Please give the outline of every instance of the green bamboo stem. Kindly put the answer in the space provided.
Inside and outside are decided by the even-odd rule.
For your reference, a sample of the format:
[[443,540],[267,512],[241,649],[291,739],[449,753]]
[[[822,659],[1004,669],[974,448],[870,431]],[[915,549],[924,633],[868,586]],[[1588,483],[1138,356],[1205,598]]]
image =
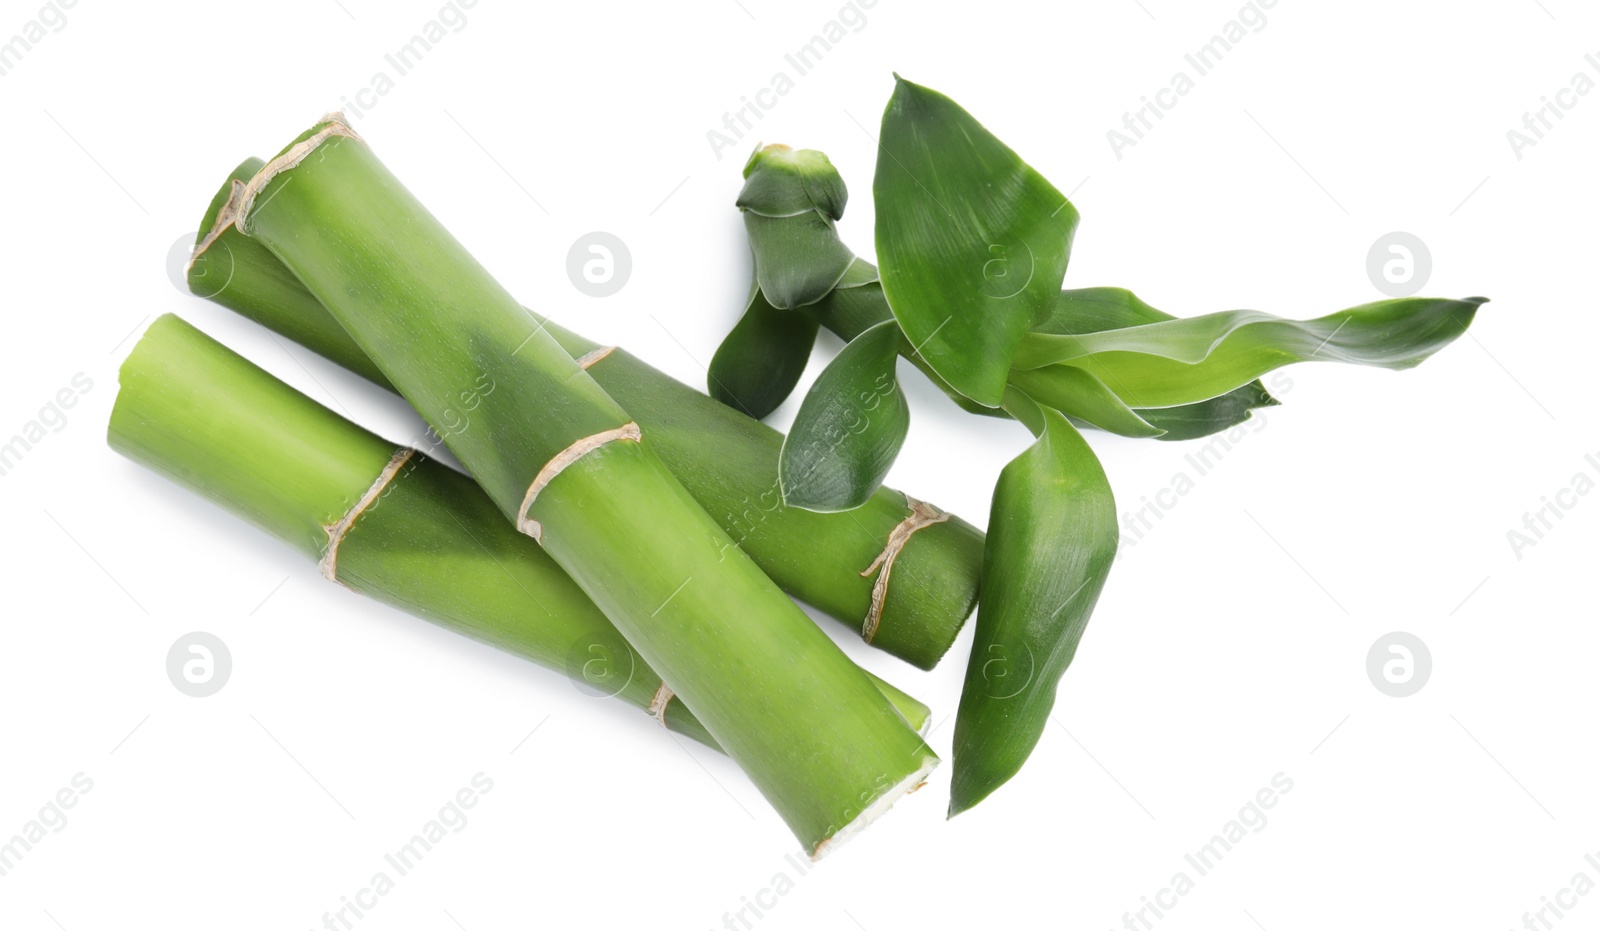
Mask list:
[[[950,648],[977,599],[983,544],[983,533],[957,516],[921,526],[896,552],[890,566],[869,570],[888,547],[896,528],[913,516],[912,498],[892,489],[880,489],[867,504],[847,514],[822,514],[783,505],[776,472],[783,435],[679,382],[620,349],[596,358],[602,347],[547,321],[544,329],[574,358],[590,358],[589,375],[636,418],[655,443],[657,453],[695,498],[754,561],[788,593],[853,628],[873,632],[869,643],[923,669],[931,669]],[[190,289],[296,341],[386,388],[394,390],[380,370],[323,306],[265,246],[239,232],[227,207],[230,199],[265,163],[255,158],[240,164],[209,206],[188,274]]]
[[[240,231],[264,243],[328,310],[429,423],[457,425],[445,440],[506,519],[536,539],[678,695],[727,754],[737,761],[814,858],[850,836],[922,781],[938,759],[854,664],[764,575],[668,472],[635,422],[469,254],[339,119],[315,126],[252,179],[238,209]],[[469,392],[476,402],[467,417],[457,408]]]
[[[175,316],[165,315],[153,323],[125,361],[107,435],[112,448],[249,520],[319,563],[328,555],[329,533],[396,455],[395,445],[326,409]],[[512,529],[469,478],[417,452],[394,476],[378,502],[362,511],[343,533],[333,569],[337,581],[352,590],[567,675],[594,690],[648,710],[661,680],[590,600],[534,541]],[[676,696],[659,712],[663,725],[715,748],[716,743]],[[872,680],[914,729],[923,731],[930,715],[926,706],[883,680]]]

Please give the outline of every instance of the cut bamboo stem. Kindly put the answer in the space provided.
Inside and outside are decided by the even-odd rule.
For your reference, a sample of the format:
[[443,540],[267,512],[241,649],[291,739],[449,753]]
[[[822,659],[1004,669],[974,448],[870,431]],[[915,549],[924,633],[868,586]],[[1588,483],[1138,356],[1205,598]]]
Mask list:
[[[821,514],[783,505],[776,472],[783,435],[662,373],[623,350],[600,346],[547,321],[544,328],[650,434],[660,458],[738,545],[789,594],[869,636],[869,643],[923,669],[931,669],[947,652],[977,600],[984,535],[960,517],[920,525],[913,537],[897,542],[896,531],[917,512],[908,495],[882,488],[867,504],[846,514]],[[265,164],[258,158],[241,163],[210,205],[187,277],[192,291],[246,316],[393,391],[389,381],[327,310],[267,248],[237,231],[234,211],[245,183]]]
[[430,425],[453,424],[446,442],[509,522],[539,539],[545,550],[587,594],[763,793],[814,858],[849,837],[922,782],[938,759],[854,664],[765,576],[669,473],[632,419],[409,193],[341,119],[333,117],[304,134],[252,179],[238,208],[238,229],[265,244],[328,310]]
[[[535,542],[515,532],[469,478],[416,451],[396,446],[318,404],[175,316],[165,315],[151,325],[123,365],[107,438],[114,449],[253,522],[320,564],[326,576],[354,591],[565,674],[593,690],[648,711],[661,680],[598,609]],[[716,747],[715,741],[675,697],[657,715],[669,729]],[[930,713],[925,705],[881,679],[872,680],[914,729],[924,731]]]

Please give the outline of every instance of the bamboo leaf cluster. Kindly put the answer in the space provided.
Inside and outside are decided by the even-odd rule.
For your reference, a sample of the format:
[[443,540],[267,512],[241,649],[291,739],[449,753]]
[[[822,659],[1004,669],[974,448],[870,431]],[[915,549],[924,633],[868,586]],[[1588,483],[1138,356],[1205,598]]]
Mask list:
[[[901,413],[874,418],[857,403],[864,357],[897,332],[896,351],[967,412],[1016,419],[1036,437],[1034,443],[1002,472],[991,505],[975,637],[957,717],[950,814],[974,806],[1017,772],[1037,741],[1110,569],[1118,538],[1111,487],[1079,426],[1145,439],[1187,440],[1226,430],[1276,402],[1259,380],[1263,374],[1295,362],[1334,361],[1396,369],[1413,367],[1463,334],[1485,299],[1412,298],[1374,302],[1302,322],[1246,310],[1176,319],[1121,288],[1062,289],[1079,214],[1067,198],[959,105],[943,95],[898,77],[882,121],[873,188],[877,266],[842,248],[836,229],[846,201],[842,179],[823,153],[784,146],[758,148],[746,164],[739,202],[754,260],[759,329],[748,312],[719,352],[727,369],[760,333],[780,339],[774,309],[817,323],[848,343],[807,392],[784,450],[806,450],[808,469],[831,477],[826,495],[785,483],[786,502],[829,510],[872,493],[908,428]],[[746,390],[774,408],[793,387],[770,372]],[[815,338],[807,329],[802,351],[809,354]],[[830,441],[853,430],[850,443]]]

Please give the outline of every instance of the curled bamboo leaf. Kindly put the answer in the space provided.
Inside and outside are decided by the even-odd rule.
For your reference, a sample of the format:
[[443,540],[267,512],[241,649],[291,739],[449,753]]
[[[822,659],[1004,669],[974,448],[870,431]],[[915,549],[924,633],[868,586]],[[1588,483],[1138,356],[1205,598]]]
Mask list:
[[1125,403],[1097,377],[1085,369],[1066,365],[1056,365],[1037,369],[1015,370],[1011,373],[1011,383],[1039,404],[1059,411],[1069,417],[1118,435],[1139,438],[1161,437],[1165,431],[1149,422]]
[[1337,361],[1398,369],[1411,368],[1464,333],[1484,299],[1402,298],[1366,304],[1307,321],[1288,320],[1256,311],[1234,311],[1072,335],[1033,333],[1026,338],[1015,356],[1018,369],[1067,364],[1090,369],[1131,406],[1157,409],[1216,398],[1286,364],[1309,361]]
[[1142,409],[1137,412],[1143,420],[1155,427],[1165,431],[1158,439],[1169,441],[1196,439],[1226,430],[1245,422],[1256,409],[1278,405],[1280,402],[1267,391],[1260,381],[1256,380],[1213,399],[1169,408]]
[[[753,153],[744,170],[746,182],[736,204],[743,212],[746,229],[754,253],[758,286],[774,308],[791,309],[815,303],[830,292],[855,259],[837,235],[833,223],[842,216],[848,196],[841,177],[823,153],[815,150],[794,150],[784,145],[769,145]],[[763,262],[768,255],[784,256],[784,261]]]
[[757,419],[765,418],[789,396],[805,369],[819,328],[815,320],[804,315],[774,308],[765,298],[759,286],[753,282],[745,313],[716,351],[708,369],[708,393],[718,400]]
[[1070,665],[1115,556],[1119,535],[1111,489],[1098,460],[1082,437],[1059,412],[1041,409],[1013,390],[1007,397],[1006,410],[1037,431],[1037,441],[1003,469],[993,496],[975,640],[958,709],[953,745],[951,817],[974,806],[1016,774],[1036,745],[1054,704],[1058,681]]
[[909,428],[909,412],[894,373],[902,334],[892,321],[885,321],[862,332],[841,351],[811,386],[782,447],[779,474],[785,504],[815,511],[839,511],[855,508],[866,502],[881,484],[900,449]]
[[1048,315],[1033,328],[1033,332],[1064,335],[1080,334],[1131,327],[1177,319],[1172,315],[1154,308],[1127,289],[1114,287],[1093,287],[1076,289],[1065,289],[1059,293]]
[[1078,216],[1064,195],[957,104],[941,94],[897,77],[896,87],[883,118],[875,180],[876,242],[885,296],[906,337],[940,377],[965,396],[989,408],[1001,404],[1013,355],[1029,329],[1048,315],[1060,289]]
[[[1079,334],[1151,324],[1178,318],[1152,307],[1127,289],[1112,286],[1062,290],[1048,317],[1032,331],[1062,335]],[[1253,410],[1280,403],[1256,380],[1215,398],[1175,407],[1139,409],[1134,411],[1143,422],[1160,431],[1156,438],[1168,441],[1194,439],[1222,431],[1248,420]],[[1122,432],[1087,417],[1079,417],[1085,422],[1112,432]],[[1071,417],[1076,417],[1070,409],[1062,408]],[[1051,366],[1045,370],[1054,370],[1065,366]],[[1020,372],[1013,370],[1014,381]]]
[[1103,381],[1088,369],[1066,364],[1058,364],[1035,369],[1013,369],[1010,382],[1037,402],[1060,411],[1076,424],[1091,426],[1114,434],[1136,438],[1152,438],[1170,441],[1199,438],[1228,429],[1248,420],[1254,410],[1279,404],[1258,379],[1213,399],[1167,408],[1131,408]]

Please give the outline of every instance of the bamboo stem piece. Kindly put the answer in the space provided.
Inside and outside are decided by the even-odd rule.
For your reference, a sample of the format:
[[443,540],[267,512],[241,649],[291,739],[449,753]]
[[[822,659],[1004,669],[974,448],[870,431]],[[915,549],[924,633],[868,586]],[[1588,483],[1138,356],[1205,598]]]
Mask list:
[[[108,441],[115,450],[256,524],[318,562],[326,577],[362,594],[572,677],[587,688],[647,710],[661,680],[598,609],[535,542],[515,532],[469,478],[410,448],[400,448],[318,404],[170,313],[153,322],[121,367],[119,391],[109,424]],[[667,728],[715,747],[715,741],[675,696],[657,715]],[[930,712],[920,701],[867,673],[914,730],[925,730]]]
[[[923,781],[938,759],[854,664],[765,576],[669,473],[636,423],[407,191],[338,116],[319,123],[272,160],[246,186],[238,211],[238,229],[265,244],[326,308],[433,427],[461,421],[445,440],[507,520],[540,542],[750,777],[814,858],[851,836]],[[476,406],[461,410],[469,393]]]
[[[897,542],[896,530],[920,508],[904,493],[884,488],[850,514],[823,514],[783,505],[776,471],[783,435],[657,370],[623,350],[600,346],[547,320],[544,328],[652,436],[658,455],[695,498],[752,559],[788,593],[856,630],[870,631],[869,643],[923,669],[931,669],[948,651],[977,600],[984,534],[958,517],[921,525],[913,537]],[[392,391],[394,387],[328,311],[266,247],[237,231],[234,208],[244,185],[265,163],[253,158],[242,163],[218,192],[206,213],[187,277],[191,290],[279,333]],[[895,542],[891,567],[881,564]]]

